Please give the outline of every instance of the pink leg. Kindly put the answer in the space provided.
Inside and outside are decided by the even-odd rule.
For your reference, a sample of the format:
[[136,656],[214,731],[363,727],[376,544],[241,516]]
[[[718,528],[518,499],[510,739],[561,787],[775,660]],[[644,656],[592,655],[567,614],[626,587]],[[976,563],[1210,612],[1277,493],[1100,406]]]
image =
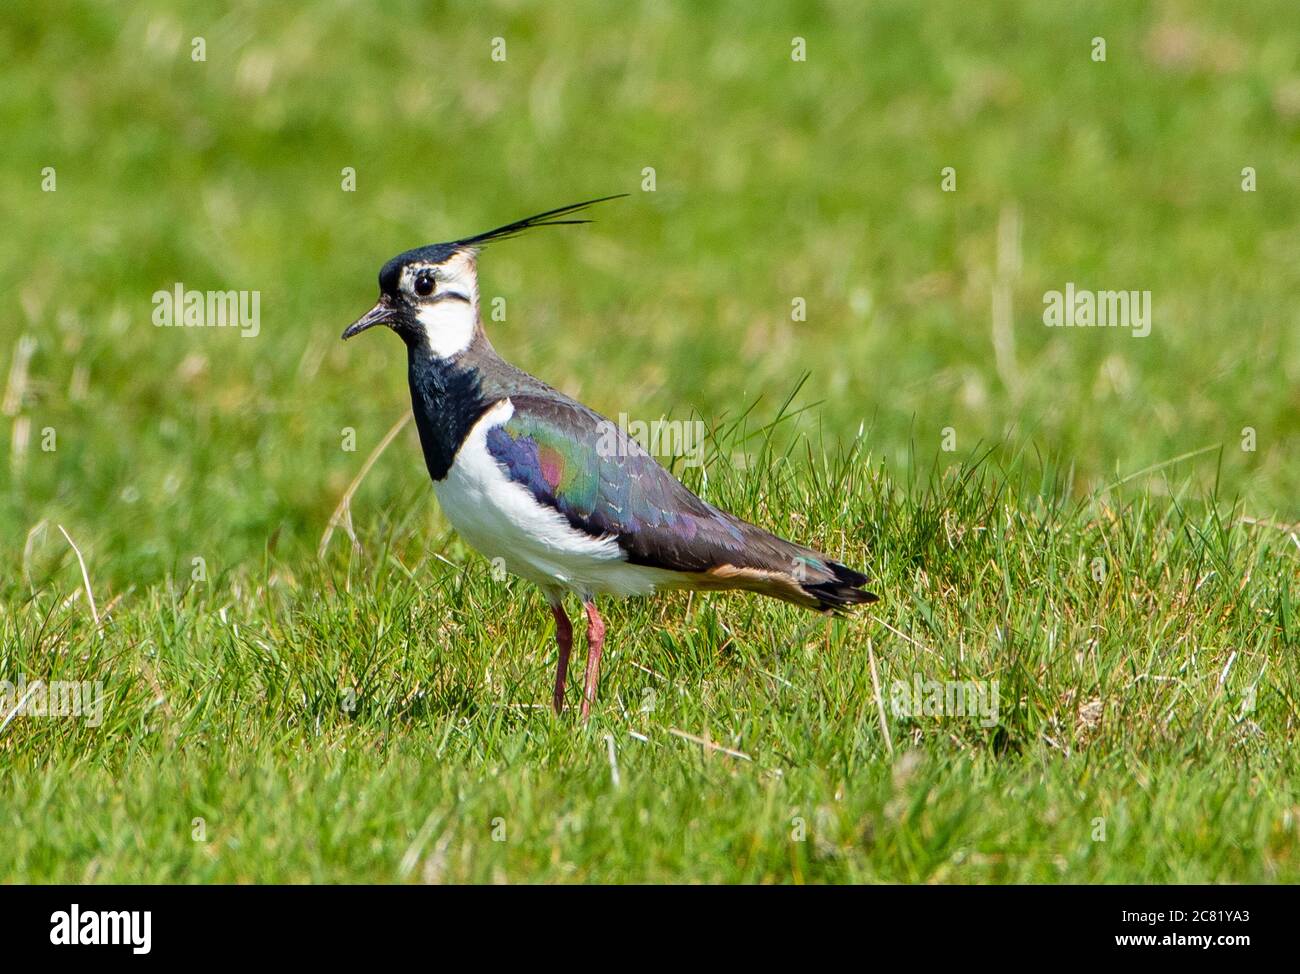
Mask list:
[[605,626],[592,600],[584,601],[584,606],[588,619],[588,654],[584,682],[584,693],[581,708],[581,717],[584,722],[589,718],[590,710],[595,697],[599,675],[599,668],[605,633]]
[[570,653],[572,645],[572,630],[570,621],[561,602],[557,601],[550,604],[556,623],[556,640],[558,648],[558,660],[553,701],[554,710],[558,716],[563,710],[565,689]]

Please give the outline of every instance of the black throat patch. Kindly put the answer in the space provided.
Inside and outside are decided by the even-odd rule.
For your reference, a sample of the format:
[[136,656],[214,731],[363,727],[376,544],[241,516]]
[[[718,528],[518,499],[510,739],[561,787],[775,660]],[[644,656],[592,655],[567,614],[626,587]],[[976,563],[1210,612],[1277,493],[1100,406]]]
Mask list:
[[484,394],[478,370],[472,365],[436,358],[423,343],[409,343],[408,348],[408,374],[414,415],[428,471],[435,482],[445,478],[461,445],[469,431],[495,400]]

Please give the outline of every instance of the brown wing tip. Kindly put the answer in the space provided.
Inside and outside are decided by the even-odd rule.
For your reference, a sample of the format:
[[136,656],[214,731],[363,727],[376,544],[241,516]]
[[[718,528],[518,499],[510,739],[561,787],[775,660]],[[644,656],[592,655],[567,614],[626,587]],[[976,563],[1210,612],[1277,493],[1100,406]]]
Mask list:
[[791,573],[754,568],[744,568],[726,564],[713,567],[705,574],[720,587],[745,589],[821,611],[836,613],[853,606],[878,602],[879,596],[860,587],[868,581],[867,576],[834,562],[827,562],[835,577],[831,580],[816,582],[801,581]]

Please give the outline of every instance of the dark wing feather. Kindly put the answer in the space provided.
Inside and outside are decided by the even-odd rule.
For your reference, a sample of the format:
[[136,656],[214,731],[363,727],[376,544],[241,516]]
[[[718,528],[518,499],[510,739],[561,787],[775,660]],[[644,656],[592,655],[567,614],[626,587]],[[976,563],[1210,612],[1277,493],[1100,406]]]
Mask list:
[[771,575],[782,575],[787,587],[796,586],[820,608],[875,599],[857,588],[866,578],[805,547],[795,545],[720,510],[694,495],[619,427],[584,406],[559,395],[511,396],[514,412],[510,420],[488,432],[487,448],[515,481],[527,487],[537,499],[563,514],[573,526],[594,536],[615,538],[631,563],[696,574],[729,568],[762,572],[768,589]]
[[695,496],[613,423],[572,400],[540,396],[512,396],[514,412],[510,420],[488,432],[487,448],[516,481],[528,487],[537,499],[561,512],[573,526],[594,536],[615,537],[632,562],[681,571],[704,571],[719,563],[739,557],[746,545],[745,525]]

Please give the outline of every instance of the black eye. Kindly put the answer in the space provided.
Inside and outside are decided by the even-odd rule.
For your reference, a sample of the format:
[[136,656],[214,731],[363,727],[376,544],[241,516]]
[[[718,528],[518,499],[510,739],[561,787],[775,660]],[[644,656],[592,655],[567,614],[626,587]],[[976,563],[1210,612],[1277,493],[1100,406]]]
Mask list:
[[416,277],[413,286],[415,293],[420,296],[428,296],[433,292],[435,285],[435,280],[434,273],[430,270],[421,270]]

